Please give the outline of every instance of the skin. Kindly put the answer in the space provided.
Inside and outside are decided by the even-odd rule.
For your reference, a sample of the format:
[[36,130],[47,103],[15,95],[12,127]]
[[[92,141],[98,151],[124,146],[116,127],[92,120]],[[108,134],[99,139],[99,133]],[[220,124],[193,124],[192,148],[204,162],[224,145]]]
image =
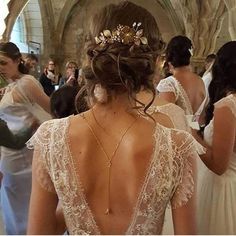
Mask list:
[[36,67],[37,63],[37,61],[29,58],[26,58],[25,61],[25,66],[30,70],[34,71]]
[[[190,101],[192,108],[193,112],[195,113],[206,96],[205,91],[204,83],[203,82],[196,74],[192,73],[191,68],[190,66],[186,66],[175,68],[170,64],[171,69],[171,73],[172,71],[174,77],[178,80],[186,92]],[[172,92],[160,92],[160,97],[169,102],[174,103],[175,103],[176,99],[174,93]],[[195,92],[198,91],[197,93]]]
[[[80,115],[74,116],[70,118],[70,125],[68,133],[68,140],[70,143],[70,151],[72,155],[76,160],[76,167],[83,186],[86,199],[95,218],[97,224],[102,234],[124,234],[129,225],[135,204],[150,161],[153,151],[154,140],[152,136],[155,128],[155,123],[142,117],[137,116],[137,113],[131,109],[133,107],[126,95],[118,95],[110,102],[106,104],[94,104],[93,111],[96,117],[96,122],[91,110],[84,113],[85,116],[108,156],[112,158],[111,185],[112,191],[110,196],[113,211],[117,213],[106,216],[104,212],[107,206],[107,175],[101,174],[107,171],[107,158],[102,151],[101,146],[97,143],[86,122]],[[35,164],[33,164],[33,176],[32,191],[29,215],[28,234],[54,234],[58,233],[60,226],[57,216],[56,210],[58,202],[57,195],[46,191],[38,184],[35,168]],[[195,202],[193,197],[187,204],[173,211],[175,233],[182,234],[195,234],[195,229],[194,212]],[[112,156],[118,142],[120,142],[115,157]],[[133,124],[123,138],[121,138],[129,125]],[[34,155],[34,161],[40,154],[36,151]],[[161,122],[161,119],[155,118],[157,122]]]
[[202,160],[208,168],[216,174],[221,175],[225,173],[228,168],[230,159],[233,153],[235,143],[236,123],[235,117],[231,112],[230,108],[226,107],[221,107],[219,108],[215,108],[213,126],[214,126],[213,135],[213,142],[211,147],[203,140],[201,138],[194,130],[193,133],[194,137],[203,145],[207,148],[206,154],[200,156]]

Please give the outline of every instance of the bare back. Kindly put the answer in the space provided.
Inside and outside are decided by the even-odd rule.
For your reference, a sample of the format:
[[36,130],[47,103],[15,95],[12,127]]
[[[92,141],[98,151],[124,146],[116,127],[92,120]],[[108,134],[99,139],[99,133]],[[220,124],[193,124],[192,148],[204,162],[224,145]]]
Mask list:
[[203,81],[195,74],[191,72],[180,72],[175,74],[175,77],[179,82],[185,91],[188,97],[192,107],[193,112],[195,113],[201,105],[205,98],[206,94],[205,87]]
[[[70,147],[72,155],[75,160],[76,165],[83,188],[86,200],[91,209],[92,213],[99,228],[103,234],[124,234],[129,226],[142,184],[153,153],[154,145],[154,140],[153,135],[155,128],[154,123],[142,118],[138,118],[132,126],[124,136],[122,140],[116,140],[116,137],[111,137],[100,129],[91,117],[89,113],[85,113],[85,120],[79,116],[72,118],[70,127],[68,137],[70,141]],[[110,181],[110,205],[112,213],[108,217],[105,213],[108,202],[108,170],[109,172],[107,156],[104,151],[112,158],[111,174]],[[108,130],[112,130],[111,134],[118,133],[122,130],[124,132],[121,127],[117,127],[116,123],[110,122],[110,124],[103,124]],[[112,156],[116,148],[119,141],[121,142],[114,156]],[[127,121],[127,125],[132,124],[133,121]],[[90,128],[92,126],[92,133]]]

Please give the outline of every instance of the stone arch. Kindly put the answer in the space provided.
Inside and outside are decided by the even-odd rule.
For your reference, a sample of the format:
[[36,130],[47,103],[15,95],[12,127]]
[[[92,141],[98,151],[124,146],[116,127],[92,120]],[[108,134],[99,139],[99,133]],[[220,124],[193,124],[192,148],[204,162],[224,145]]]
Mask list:
[[10,40],[10,36],[14,25],[17,18],[28,2],[30,0],[26,0],[16,1],[12,0],[8,3],[9,13],[5,20],[6,24],[6,29],[4,33],[3,34],[3,39],[4,41],[8,41]]

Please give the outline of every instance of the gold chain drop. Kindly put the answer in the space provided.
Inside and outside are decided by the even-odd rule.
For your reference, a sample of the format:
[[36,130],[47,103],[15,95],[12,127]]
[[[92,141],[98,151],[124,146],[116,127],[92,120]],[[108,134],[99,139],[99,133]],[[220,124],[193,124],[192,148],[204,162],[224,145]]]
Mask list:
[[[104,213],[105,215],[109,215],[112,211],[111,212],[110,201],[111,203],[110,197],[111,179],[111,170],[112,162],[119,147],[124,137],[137,120],[139,118],[137,118],[129,125],[121,136],[121,137],[116,146],[111,156],[109,158],[109,156],[105,150],[101,142],[95,133],[92,127],[86,118],[84,114],[80,116],[86,121],[86,123],[94,137],[98,145],[104,154],[107,159],[108,163],[108,190],[107,188],[108,193],[107,200],[108,200],[108,204],[107,208]],[[104,131],[107,135],[107,133],[103,127],[101,127],[97,121],[92,109],[92,114],[96,122]]]

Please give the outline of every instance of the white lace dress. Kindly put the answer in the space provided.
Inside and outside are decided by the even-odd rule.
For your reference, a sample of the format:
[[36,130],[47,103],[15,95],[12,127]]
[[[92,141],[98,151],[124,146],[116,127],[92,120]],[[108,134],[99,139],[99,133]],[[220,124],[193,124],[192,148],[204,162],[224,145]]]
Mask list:
[[[25,147],[19,150],[9,149],[11,148],[1,147],[1,163],[0,168],[3,175],[1,190],[1,202],[4,225],[6,234],[26,234],[27,221],[28,215],[28,209],[31,190],[31,177],[32,179],[31,169],[33,152]],[[44,94],[42,88],[37,80],[33,77],[29,75],[22,75],[22,77],[16,81],[11,83],[7,86],[6,91],[0,103],[0,117],[7,122],[8,126],[12,132],[16,132],[25,126],[27,122],[27,119],[33,116],[41,123],[51,118],[52,117],[38,105],[30,100],[30,95],[35,93],[40,94],[40,92]]]
[[[232,234],[236,235],[236,168],[236,152],[234,151],[230,160],[229,166],[225,173],[220,176],[205,168],[201,184],[199,195],[199,220],[198,218],[199,226],[199,234]],[[225,107],[225,106],[230,108],[235,117],[235,123],[236,121],[236,98],[232,95],[230,95],[215,103],[215,107]],[[205,129],[204,134],[204,138],[208,145],[211,145],[213,136],[214,129],[213,124],[213,119]]]
[[[154,132],[155,142],[154,152],[143,184],[140,192],[137,197],[137,200],[129,226],[124,234],[161,234],[163,225],[165,210],[171,198],[172,202],[172,208],[179,208],[191,198],[194,188],[191,163],[192,159],[199,158],[197,153],[203,153],[203,147],[193,139],[189,133],[166,128],[157,124]],[[29,147],[37,149],[41,154],[35,159],[37,168],[37,179],[40,185],[48,191],[56,192],[63,210],[67,227],[70,234],[100,234],[102,233],[95,221],[95,218],[87,202],[82,189],[82,184],[76,171],[75,162],[78,163],[71,155],[68,140],[68,128],[70,124],[70,117],[61,119],[53,120],[44,123],[37,131],[28,143]]]
[[197,129],[198,127],[196,121],[198,121],[199,117],[201,114],[206,104],[207,99],[207,95],[195,113],[193,111],[190,101],[186,92],[179,81],[172,76],[170,76],[160,81],[157,87],[158,92],[170,92],[174,93],[175,97],[175,104],[182,108],[184,110],[185,114],[190,126]]
[[[168,116],[172,122],[174,126],[174,128],[186,131],[190,133],[191,133],[191,131],[186,118],[184,110],[178,106],[172,103],[168,103],[160,106],[152,106],[148,109],[150,112],[150,114],[157,112],[158,112],[162,113]],[[163,228],[163,234],[168,235],[174,234],[174,230],[172,217],[172,213],[170,208],[167,208],[166,212],[165,217]]]
[[155,112],[159,112],[164,114],[168,116],[172,122],[174,126],[174,128],[190,132],[191,131],[186,118],[184,110],[178,106],[172,103],[168,103],[160,106],[151,106],[148,110],[150,111],[150,115],[151,114]]

